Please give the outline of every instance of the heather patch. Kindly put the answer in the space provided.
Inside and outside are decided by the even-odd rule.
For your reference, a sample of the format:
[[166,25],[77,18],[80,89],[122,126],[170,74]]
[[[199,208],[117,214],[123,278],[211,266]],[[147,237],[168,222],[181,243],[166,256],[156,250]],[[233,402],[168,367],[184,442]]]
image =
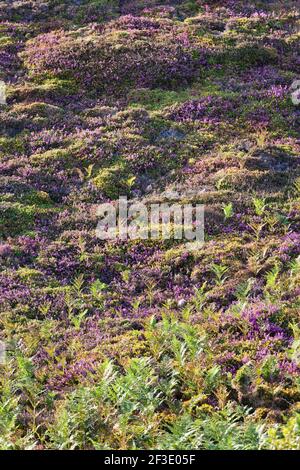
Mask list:
[[[7,102],[0,104],[0,449],[151,449],[210,450],[299,449],[299,377],[300,187],[299,108],[295,96],[299,71],[298,42],[299,16],[294,2],[244,2],[183,0],[70,1],[30,1],[0,2],[4,22],[0,26],[0,80],[4,82]],[[205,205],[204,243],[192,250],[180,239],[157,237],[145,239],[100,239],[96,232],[99,205],[116,206],[121,195],[132,204],[141,202],[147,211],[154,204]]]
[[170,86],[189,81],[194,77],[201,62],[201,52],[184,46],[169,35],[169,40],[167,35],[164,41],[160,37],[145,30],[132,29],[128,32],[117,31],[101,33],[91,30],[82,34],[59,31],[40,36],[30,41],[24,54],[25,62],[32,76],[43,76],[47,74],[61,78],[74,78],[80,82],[82,87],[101,92],[106,91],[119,92],[124,88],[136,86],[141,87]]

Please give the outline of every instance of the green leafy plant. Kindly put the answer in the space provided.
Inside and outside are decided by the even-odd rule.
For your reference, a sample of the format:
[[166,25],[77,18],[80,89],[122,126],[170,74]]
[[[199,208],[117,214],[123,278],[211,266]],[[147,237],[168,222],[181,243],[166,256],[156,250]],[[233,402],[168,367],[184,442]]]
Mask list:
[[265,212],[267,208],[267,205],[265,199],[257,198],[258,197],[252,199],[252,200],[256,215],[258,216],[262,216]]
[[279,265],[275,265],[271,270],[267,272],[266,277],[266,288],[269,290],[274,290],[276,287],[276,283],[280,272],[280,268]]
[[229,204],[223,205],[223,209],[224,215],[225,220],[232,218],[234,213],[233,206],[233,204],[231,203],[227,203]]
[[228,267],[220,264],[213,263],[212,266],[212,271],[214,274],[216,278],[217,285],[220,285],[224,283],[227,278],[226,275],[229,269]]

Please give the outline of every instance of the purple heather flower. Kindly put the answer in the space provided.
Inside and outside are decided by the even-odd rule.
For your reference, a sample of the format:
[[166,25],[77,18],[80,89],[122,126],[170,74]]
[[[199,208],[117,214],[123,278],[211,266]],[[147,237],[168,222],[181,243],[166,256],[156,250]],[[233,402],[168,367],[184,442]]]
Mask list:
[[10,245],[8,244],[0,244],[0,257],[4,257],[8,256],[12,253],[12,249]]

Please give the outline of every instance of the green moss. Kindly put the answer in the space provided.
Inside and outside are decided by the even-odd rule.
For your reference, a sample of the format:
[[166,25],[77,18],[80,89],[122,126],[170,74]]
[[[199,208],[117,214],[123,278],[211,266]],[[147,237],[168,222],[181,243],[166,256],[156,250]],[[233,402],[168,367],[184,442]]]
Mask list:
[[11,37],[7,36],[0,36],[0,48],[3,47],[9,46],[13,44],[14,44],[14,40]]
[[35,102],[27,104],[18,104],[13,107],[13,112],[20,113],[24,113],[30,117],[35,117],[50,118],[63,116],[63,112],[62,108],[47,103],[41,102]]
[[189,0],[182,2],[180,5],[180,14],[186,15],[186,16],[190,15],[194,15],[201,10],[201,7],[198,1],[196,0]]
[[108,198],[115,199],[122,195],[127,194],[130,187],[130,180],[133,175],[129,175],[125,166],[122,162],[112,166],[108,168],[101,169],[96,177],[92,179],[93,184],[103,192]]
[[39,90],[49,92],[54,92],[58,94],[64,95],[68,95],[77,92],[79,88],[78,85],[74,79],[60,79],[56,77],[54,78],[50,78],[45,80],[38,86]]
[[231,48],[216,54],[209,59],[210,64],[221,64],[231,69],[235,69],[236,68],[241,70],[256,66],[261,66],[269,64],[276,64],[278,57],[276,50],[270,47],[265,47],[254,44],[252,45],[248,45]]
[[8,98],[12,101],[16,100],[19,101],[29,99],[32,101],[35,100],[40,100],[47,99],[50,97],[54,97],[71,96],[79,91],[79,87],[77,82],[73,79],[61,79],[56,77],[52,78],[44,78],[45,79],[29,82],[25,82],[21,84],[15,85],[9,85],[7,90],[7,94]]
[[153,111],[157,111],[169,106],[183,102],[189,99],[191,90],[187,89],[186,90],[172,91],[157,89],[150,90],[148,89],[138,89],[131,92],[129,96],[131,106],[138,107],[142,106],[148,110]]
[[47,193],[43,191],[33,191],[28,194],[24,195],[23,194],[22,200],[23,202],[28,204],[29,205],[34,205],[40,207],[50,207],[52,206],[51,199],[48,193]]
[[45,164],[49,165],[60,162],[64,167],[68,167],[73,166],[74,162],[75,155],[74,155],[76,151],[74,147],[70,147],[65,149],[64,148],[52,149],[39,154],[35,154],[31,156],[31,160],[32,164],[44,165]]
[[103,21],[112,18],[117,15],[119,4],[118,0],[84,0],[80,6],[76,15],[76,21],[80,22],[91,15],[96,16],[98,21]]
[[29,206],[23,205],[19,203],[6,203],[1,205],[0,210],[0,239],[1,237],[5,238],[25,233],[29,230],[34,228],[34,218],[36,214],[35,208],[33,206]]
[[279,19],[277,18],[272,19],[258,18],[236,18],[228,23],[230,26],[227,33],[231,33],[234,32],[240,34],[252,36],[262,36],[281,29],[285,29],[286,18]]
[[0,137],[0,155],[2,151],[5,154],[9,154],[20,153],[24,151],[25,149],[25,143],[23,138],[19,136],[17,137]]
[[238,18],[231,22],[230,23],[230,28],[228,29],[228,33],[237,32],[235,33],[249,34],[252,36],[259,36],[267,33],[269,29],[267,24],[265,22],[256,20],[257,19],[242,18]]

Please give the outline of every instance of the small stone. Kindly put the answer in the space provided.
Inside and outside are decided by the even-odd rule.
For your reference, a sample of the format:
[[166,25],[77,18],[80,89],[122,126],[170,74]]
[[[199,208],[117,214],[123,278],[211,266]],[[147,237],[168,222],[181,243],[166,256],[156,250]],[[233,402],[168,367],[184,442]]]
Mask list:
[[181,308],[185,306],[187,302],[186,301],[185,299],[180,299],[177,304],[179,308],[180,307]]
[[185,134],[183,132],[176,129],[168,129],[161,132],[158,137],[157,140],[182,140],[185,136]]
[[147,193],[151,192],[153,189],[152,185],[150,184],[146,187],[145,192]]

